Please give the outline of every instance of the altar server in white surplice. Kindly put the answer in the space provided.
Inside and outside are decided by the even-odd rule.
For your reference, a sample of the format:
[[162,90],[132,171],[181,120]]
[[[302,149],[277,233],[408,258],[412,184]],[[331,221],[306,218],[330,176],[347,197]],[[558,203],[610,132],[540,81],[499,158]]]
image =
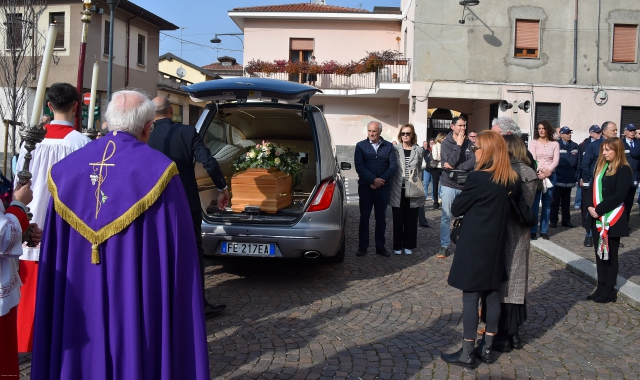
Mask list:
[[[54,113],[54,118],[50,123],[45,125],[46,133],[44,140],[38,144],[33,152],[29,170],[33,174],[32,181],[33,199],[28,206],[33,214],[32,222],[43,227],[48,205],[51,197],[47,184],[47,176],[50,168],[71,153],[81,148],[92,140],[73,129],[73,121],[78,103],[79,95],[75,87],[67,83],[56,83],[51,86],[47,93],[48,108]],[[22,289],[22,296],[18,309],[18,352],[31,352],[33,340],[33,327],[37,281],[37,275],[40,247],[29,247],[25,244],[23,248],[23,254],[20,258],[20,277],[23,284]],[[22,170],[26,151],[23,146],[20,152],[18,160],[18,170]]]

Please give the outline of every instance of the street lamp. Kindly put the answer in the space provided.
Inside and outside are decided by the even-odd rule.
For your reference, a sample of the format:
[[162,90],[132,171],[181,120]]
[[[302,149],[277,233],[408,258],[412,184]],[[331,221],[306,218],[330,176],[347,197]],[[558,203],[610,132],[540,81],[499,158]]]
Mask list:
[[463,6],[463,13],[462,17],[459,21],[460,24],[465,24],[465,20],[469,13],[465,15],[465,11],[470,11],[468,12],[472,13],[468,8],[470,6],[475,6],[479,4],[481,2],[478,0],[461,0],[458,4]]
[[209,41],[212,43],[217,44],[222,42],[222,40],[217,36],[234,36],[239,39],[242,45],[244,51],[244,45],[243,41],[239,36],[243,35],[243,33],[216,33],[214,38]]

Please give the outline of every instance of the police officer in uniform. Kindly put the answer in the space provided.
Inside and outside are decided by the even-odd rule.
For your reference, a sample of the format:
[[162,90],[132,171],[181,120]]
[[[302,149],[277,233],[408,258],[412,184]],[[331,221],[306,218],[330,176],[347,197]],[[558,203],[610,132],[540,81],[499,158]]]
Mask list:
[[576,174],[578,166],[579,156],[579,148],[578,144],[571,140],[572,131],[569,127],[565,126],[559,129],[559,135],[560,139],[558,141],[560,148],[559,152],[560,156],[559,163],[556,169],[556,183],[551,204],[550,217],[550,227],[557,228],[558,218],[558,213],[560,206],[562,211],[562,227],[575,228],[570,219],[570,204],[571,192],[576,183]]

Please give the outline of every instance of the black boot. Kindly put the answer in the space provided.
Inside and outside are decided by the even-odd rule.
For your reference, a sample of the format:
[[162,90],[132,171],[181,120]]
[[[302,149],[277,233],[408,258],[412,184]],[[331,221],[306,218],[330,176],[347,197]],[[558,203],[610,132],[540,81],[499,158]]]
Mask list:
[[594,302],[599,303],[603,303],[616,302],[617,300],[617,294],[614,288],[609,290],[605,289],[598,297],[593,300]]
[[496,361],[496,357],[492,354],[493,349],[494,337],[493,335],[489,335],[485,333],[483,340],[484,344],[478,347],[478,350],[476,351],[476,355],[479,359],[488,364],[492,364]]
[[594,300],[599,297],[602,293],[604,289],[604,282],[602,283],[598,282],[596,290],[590,295],[585,299],[590,300]]
[[[493,337],[492,350],[496,352],[503,352],[508,353],[512,351],[512,344],[511,337],[506,334],[499,333],[499,334]],[[481,340],[479,345],[485,346],[485,341],[486,333]],[[478,351],[479,354],[482,351]]]
[[517,331],[515,334],[511,336],[511,345],[513,349],[521,349],[523,348],[522,341]]
[[463,344],[461,349],[455,353],[449,354],[441,353],[441,359],[450,364],[463,366],[467,368],[474,369],[477,367],[474,355],[473,356],[474,345],[474,341],[463,340]]

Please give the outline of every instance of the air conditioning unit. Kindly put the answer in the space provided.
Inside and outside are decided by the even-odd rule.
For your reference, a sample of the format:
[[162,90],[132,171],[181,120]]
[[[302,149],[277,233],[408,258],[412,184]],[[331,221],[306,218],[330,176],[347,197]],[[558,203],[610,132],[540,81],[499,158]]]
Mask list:
[[326,5],[326,0],[313,0],[314,5],[315,4]]

